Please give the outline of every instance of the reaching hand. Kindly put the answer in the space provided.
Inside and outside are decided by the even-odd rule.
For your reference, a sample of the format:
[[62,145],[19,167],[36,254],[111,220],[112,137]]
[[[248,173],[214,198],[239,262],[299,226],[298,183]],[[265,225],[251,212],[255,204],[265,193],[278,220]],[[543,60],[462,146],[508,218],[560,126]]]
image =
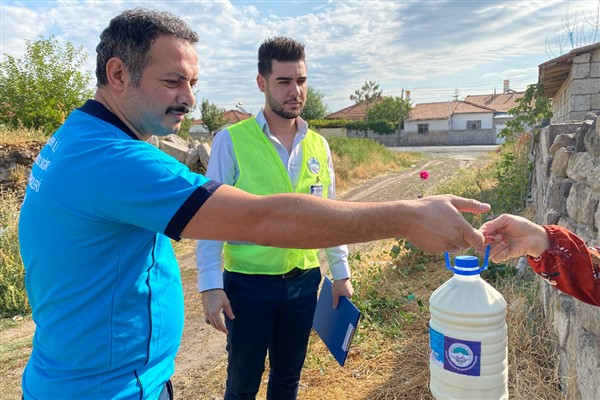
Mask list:
[[410,223],[406,238],[413,244],[428,253],[437,253],[447,251],[454,252],[471,247],[478,248],[484,246],[484,238],[482,233],[474,228],[465,220],[460,212],[479,213],[490,211],[490,205],[473,200],[450,195],[428,196],[416,201],[416,215]]
[[550,247],[548,236],[544,228],[522,217],[507,214],[503,214],[497,218],[482,225],[479,230],[485,237],[487,243],[491,243],[490,258],[495,262],[501,262],[511,258],[527,255],[535,257],[539,257],[544,251]]

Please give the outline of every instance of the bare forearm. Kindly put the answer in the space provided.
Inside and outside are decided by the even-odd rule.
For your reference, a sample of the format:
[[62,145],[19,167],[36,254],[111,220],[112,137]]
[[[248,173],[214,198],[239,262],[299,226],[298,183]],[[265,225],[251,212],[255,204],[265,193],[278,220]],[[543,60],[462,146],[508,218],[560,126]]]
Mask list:
[[397,223],[393,221],[396,215],[408,215],[408,208],[405,203],[399,201],[382,203],[356,203],[322,199],[311,196],[292,196],[283,194],[260,199],[266,203],[265,208],[269,210],[266,216],[256,215],[257,230],[255,240],[268,240],[262,244],[279,247],[310,248],[321,248],[398,236],[403,236],[408,222]]
[[277,247],[308,248],[322,248],[336,245],[403,236],[425,251],[435,252],[462,247],[464,248],[483,244],[483,235],[472,228],[462,217],[459,211],[486,212],[490,207],[474,201],[453,196],[434,196],[412,201],[404,201],[365,203],[346,202],[322,199],[307,195],[283,194],[262,197],[249,194],[224,185],[218,189],[198,212],[181,234],[184,238],[242,241]]

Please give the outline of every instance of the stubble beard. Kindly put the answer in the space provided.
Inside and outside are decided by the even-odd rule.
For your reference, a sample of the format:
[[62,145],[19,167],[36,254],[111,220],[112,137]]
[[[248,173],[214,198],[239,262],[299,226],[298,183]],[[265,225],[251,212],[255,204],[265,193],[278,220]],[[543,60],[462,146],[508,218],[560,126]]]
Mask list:
[[302,106],[297,110],[290,111],[286,111],[283,106],[278,103],[271,98],[269,100],[269,105],[272,111],[277,115],[282,118],[287,119],[294,119],[300,116],[303,106]]

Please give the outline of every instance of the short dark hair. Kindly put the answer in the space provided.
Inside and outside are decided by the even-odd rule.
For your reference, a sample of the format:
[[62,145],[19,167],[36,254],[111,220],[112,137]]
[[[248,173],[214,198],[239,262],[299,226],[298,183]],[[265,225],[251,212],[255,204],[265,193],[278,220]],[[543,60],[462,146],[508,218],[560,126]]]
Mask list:
[[122,12],[111,20],[108,27],[101,34],[99,43],[96,48],[97,58],[96,71],[97,87],[106,86],[108,82],[106,71],[107,62],[114,57],[121,58],[132,77],[132,84],[137,88],[144,68],[148,62],[148,53],[155,40],[160,36],[173,36],[193,44],[197,43],[199,39],[197,34],[182,20],[169,12],[136,8]]
[[272,60],[276,60],[280,62],[295,61],[305,61],[305,45],[292,39],[285,37],[273,37],[264,41],[259,48],[258,53],[258,70],[259,74],[266,77],[272,73]]

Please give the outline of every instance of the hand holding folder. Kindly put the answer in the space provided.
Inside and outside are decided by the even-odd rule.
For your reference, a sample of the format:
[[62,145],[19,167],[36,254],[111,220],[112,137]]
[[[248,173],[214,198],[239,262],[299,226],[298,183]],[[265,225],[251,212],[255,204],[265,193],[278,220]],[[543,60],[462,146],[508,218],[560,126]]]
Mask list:
[[332,281],[326,276],[318,300],[313,322],[313,327],[321,339],[325,344],[331,353],[341,366],[344,365],[353,336],[361,314],[359,310],[350,300],[345,297],[340,297],[338,306],[335,310],[332,306],[333,302]]

